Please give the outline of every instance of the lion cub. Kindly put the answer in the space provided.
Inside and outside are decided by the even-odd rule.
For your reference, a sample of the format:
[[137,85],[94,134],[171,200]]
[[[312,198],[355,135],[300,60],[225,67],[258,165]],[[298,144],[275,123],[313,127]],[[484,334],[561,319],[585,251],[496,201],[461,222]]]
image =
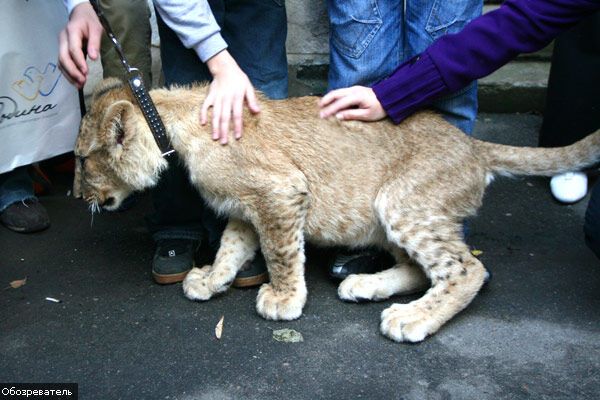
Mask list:
[[[342,300],[381,300],[397,294],[406,294],[431,284],[424,296],[407,304],[394,304],[381,313],[381,333],[396,341],[418,342],[437,331],[442,325],[469,304],[482,285],[486,271],[461,239],[462,219],[474,215],[481,203],[484,190],[494,174],[551,175],[591,165],[600,159],[600,131],[571,146],[557,149],[522,148],[492,144],[471,139],[430,111],[416,114],[397,126],[388,121],[365,123],[318,119],[316,107],[317,99],[309,97],[275,101],[262,100],[262,112],[257,116],[245,115],[245,137],[224,147],[211,139],[210,128],[199,125],[200,108],[208,88],[204,87],[154,90],[151,94],[162,117],[174,149],[187,166],[193,184],[212,207],[230,218],[213,266],[192,269],[182,285],[187,298],[204,301],[226,290],[245,261],[252,259],[260,245],[271,279],[258,290],[257,312],[266,319],[291,320],[300,317],[308,295],[304,277],[304,240],[320,245],[366,246],[376,245],[392,253],[397,265],[377,274],[351,275],[339,285],[338,294]],[[78,160],[74,192],[92,204],[92,208],[116,209],[131,192],[155,185],[167,165],[127,87],[115,79],[103,81],[96,89],[91,109],[83,119],[75,151]]]

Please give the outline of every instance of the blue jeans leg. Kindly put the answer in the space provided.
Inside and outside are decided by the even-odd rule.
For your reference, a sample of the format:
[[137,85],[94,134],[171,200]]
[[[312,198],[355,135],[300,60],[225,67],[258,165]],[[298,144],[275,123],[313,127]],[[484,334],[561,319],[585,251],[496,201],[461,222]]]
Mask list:
[[[287,62],[285,48],[287,29],[284,2],[274,0],[234,1],[213,0],[208,2],[217,21],[222,28],[221,33],[228,45],[228,50],[256,87],[272,99],[287,98]],[[212,247],[217,247],[227,220],[216,215],[205,203],[189,182],[187,171],[179,160],[173,159],[162,177],[157,188],[152,192],[156,213],[150,217],[150,228],[155,238],[186,238],[195,237],[199,239],[205,235]],[[198,82],[209,82],[212,78],[205,64],[201,62],[195,52],[184,47],[175,33],[157,16],[157,23],[161,40],[161,54],[166,85],[187,85]]]
[[284,0],[219,0],[209,2],[214,11],[213,4],[218,3],[226,6],[225,12],[218,12],[217,20],[223,29],[221,33],[228,46],[229,51],[240,67],[248,76],[254,86],[271,99],[282,99],[288,97],[288,77],[286,49],[285,45],[287,34],[287,21],[285,4]]
[[28,166],[22,166],[6,173],[0,174],[0,212],[4,211],[8,206],[16,202],[21,201],[35,197],[33,189],[33,182],[27,171]]
[[379,1],[373,0],[328,0],[327,4],[330,23],[330,62],[328,80],[328,90],[332,90],[355,85],[370,86],[393,72],[398,65],[405,59],[402,46],[404,34],[401,23],[403,14],[402,0]]
[[[458,1],[438,0],[412,0],[406,3],[405,26],[406,31],[405,54],[407,59],[423,52],[436,40],[446,34],[458,33],[469,22],[480,15],[482,11],[482,0],[462,0]],[[434,103],[434,108],[441,112],[448,121],[468,134],[472,132],[477,113],[477,85],[473,84]]]
[[[371,0],[327,0],[331,28],[330,33],[330,53],[329,90],[355,85],[364,85],[369,86],[392,73],[399,64],[422,52],[439,37],[444,34],[458,32],[471,20],[481,14],[482,0],[462,0],[458,1],[436,0],[395,0],[391,1]],[[435,103],[434,107],[443,114],[448,121],[467,133],[472,131],[477,111],[477,92],[476,83]]]
[[468,135],[471,135],[474,128],[475,122],[477,115],[478,104],[477,93],[477,82],[473,82],[468,86],[460,91],[452,94],[433,103],[433,107],[442,113],[443,117],[449,122],[461,130]]

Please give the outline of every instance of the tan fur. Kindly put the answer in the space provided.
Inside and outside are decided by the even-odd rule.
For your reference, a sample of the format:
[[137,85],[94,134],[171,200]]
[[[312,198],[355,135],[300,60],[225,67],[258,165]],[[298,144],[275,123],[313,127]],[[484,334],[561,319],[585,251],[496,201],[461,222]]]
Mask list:
[[[468,137],[430,111],[416,114],[397,127],[388,121],[365,123],[318,119],[317,98],[307,97],[276,101],[261,100],[262,111],[258,116],[245,115],[244,137],[224,147],[211,139],[209,126],[199,126],[200,107],[206,94],[206,87],[155,90],[151,94],[162,117],[173,146],[188,167],[193,184],[215,210],[231,217],[214,264],[191,272],[182,285],[187,298],[203,300],[226,290],[242,264],[253,257],[259,245],[266,259],[271,282],[262,286],[257,297],[257,312],[265,318],[291,320],[301,316],[307,293],[304,277],[304,239],[320,245],[379,246],[393,253],[398,265],[375,275],[352,275],[340,285],[338,293],[343,300],[378,300],[430,286],[424,296],[407,304],[395,304],[382,312],[381,331],[393,340],[416,342],[437,331],[444,323],[469,304],[483,283],[485,270],[461,239],[462,218],[473,215],[481,204],[484,189],[494,173],[550,175],[590,165],[600,157],[600,131],[570,147],[558,149],[519,148],[485,143]],[[96,207],[115,209],[130,192],[154,185],[166,165],[143,117],[127,90],[111,79],[99,85],[93,106],[83,121],[75,152],[82,161],[76,170],[75,191]]]

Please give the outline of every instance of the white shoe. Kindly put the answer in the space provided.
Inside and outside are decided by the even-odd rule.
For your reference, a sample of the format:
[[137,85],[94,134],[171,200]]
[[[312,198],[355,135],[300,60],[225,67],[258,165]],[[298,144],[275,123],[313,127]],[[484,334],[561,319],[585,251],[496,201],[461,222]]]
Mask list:
[[561,174],[552,177],[550,184],[551,191],[554,197],[558,200],[565,203],[574,203],[580,200],[586,196],[588,183],[587,174],[580,172],[569,172]]

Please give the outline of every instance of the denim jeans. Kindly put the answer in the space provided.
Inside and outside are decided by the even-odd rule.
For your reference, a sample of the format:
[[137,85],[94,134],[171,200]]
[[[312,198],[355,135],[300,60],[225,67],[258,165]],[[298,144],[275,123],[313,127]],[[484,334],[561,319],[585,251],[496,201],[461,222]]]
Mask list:
[[21,201],[35,197],[34,193],[32,180],[27,171],[28,166],[22,166],[6,173],[0,174],[0,212],[4,211],[8,206],[16,202]]
[[[287,97],[288,91],[287,60],[285,46],[287,27],[285,6],[283,0],[210,0],[209,4],[217,22],[221,28],[221,34],[228,45],[228,50],[241,68],[248,76],[254,86],[272,99],[281,99]],[[205,238],[213,248],[217,248],[226,223],[225,219],[217,216],[205,203],[189,182],[187,170],[176,156],[169,160],[169,167],[162,175],[158,185],[153,191],[153,200],[156,212],[148,218],[151,231],[155,240],[167,238],[178,238],[199,240]],[[211,76],[206,65],[201,62],[195,52],[184,47],[176,35],[161,19],[157,12],[157,22],[161,43],[161,55],[166,85],[185,85],[197,82],[206,82],[211,80]]]
[[[447,33],[457,33],[471,20],[482,13],[482,0],[351,0],[327,0],[330,22],[330,66],[328,80],[328,90],[355,85],[370,86],[391,74],[403,62],[422,52],[439,37]],[[475,82],[466,88],[434,103],[434,107],[444,115],[447,120],[468,134],[472,133],[477,111],[477,87]]]

